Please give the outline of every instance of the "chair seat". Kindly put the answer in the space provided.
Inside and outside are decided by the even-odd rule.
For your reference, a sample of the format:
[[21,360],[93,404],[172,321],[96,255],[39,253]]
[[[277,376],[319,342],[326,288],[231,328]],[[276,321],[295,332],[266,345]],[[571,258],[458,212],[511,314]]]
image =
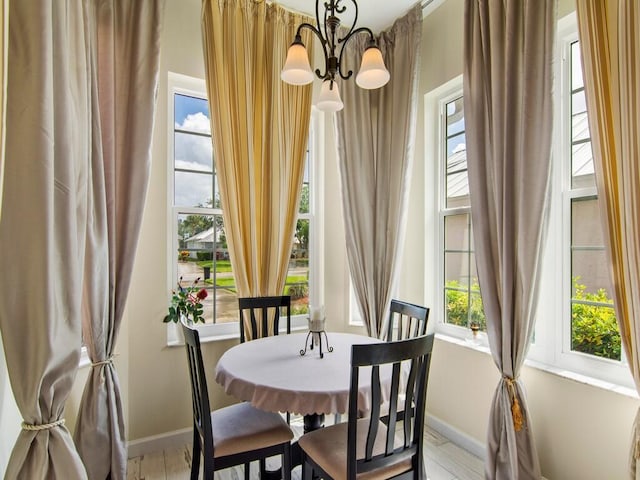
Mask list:
[[212,429],[214,444],[214,454],[216,458],[280,444],[288,442],[293,438],[293,434],[286,422],[279,414],[260,410],[252,406],[248,402],[244,402],[216,410],[211,413]]
[[[298,441],[299,445],[306,453],[310,457],[335,480],[347,480],[347,433],[348,423],[342,423],[304,434]],[[357,475],[358,480],[369,480],[389,478],[412,469],[411,458],[403,458],[402,460],[383,468]],[[369,420],[365,418],[358,420],[358,434],[356,450],[356,458],[363,458]],[[373,455],[384,454],[387,427],[379,421],[379,431],[374,444]]]

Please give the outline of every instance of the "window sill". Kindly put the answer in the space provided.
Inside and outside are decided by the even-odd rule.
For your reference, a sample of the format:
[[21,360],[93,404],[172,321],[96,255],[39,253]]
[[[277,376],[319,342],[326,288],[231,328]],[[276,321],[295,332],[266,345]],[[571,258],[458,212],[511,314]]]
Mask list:
[[[635,389],[605,381],[557,367],[545,364],[535,360],[525,359],[525,366],[576,382],[635,399],[640,399],[640,396]],[[463,339],[440,333],[436,333],[436,338],[440,340],[466,348],[491,355],[489,347],[481,344],[477,345]]]
[[[204,335],[201,334],[200,339],[200,343],[210,343],[222,341],[234,340],[239,340],[239,335],[236,331],[232,333]],[[171,348],[176,347],[183,347],[185,342],[181,339],[177,340],[167,340],[166,346]],[[306,326],[291,326],[291,333],[301,333],[307,331],[308,327]]]

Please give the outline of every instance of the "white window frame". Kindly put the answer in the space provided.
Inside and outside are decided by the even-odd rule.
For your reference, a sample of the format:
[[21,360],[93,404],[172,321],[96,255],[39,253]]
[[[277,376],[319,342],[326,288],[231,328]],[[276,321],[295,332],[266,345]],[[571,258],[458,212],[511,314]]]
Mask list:
[[[323,230],[323,215],[318,206],[322,204],[323,178],[321,168],[321,130],[317,127],[321,123],[318,118],[319,112],[313,107],[310,125],[309,147],[311,167],[309,171],[310,194],[309,203],[309,213],[299,215],[298,219],[308,219],[310,223],[309,239],[311,254],[309,260],[309,305],[321,304],[324,296],[322,287],[323,265],[321,261],[324,251],[320,234]],[[169,293],[175,286],[175,278],[177,278],[177,265],[175,261],[175,253],[178,247],[175,229],[177,211],[189,214],[190,208],[174,207],[174,184],[173,180],[174,170],[174,94],[182,94],[207,99],[206,84],[204,80],[169,71],[168,75],[167,122],[167,206],[167,264],[168,268],[167,289]],[[214,324],[196,324],[203,342],[239,337],[239,321]],[[182,341],[178,326],[170,322],[167,326],[167,345],[181,345]],[[291,320],[291,329],[307,329],[307,315],[292,315]],[[212,209],[207,214],[222,214],[222,209]],[[203,213],[201,209],[194,209],[194,213]]]
[[[571,100],[566,83],[570,81],[570,46],[578,37],[575,12],[558,21],[558,31],[555,56],[556,73],[554,83],[554,120],[556,124],[552,146],[551,199],[547,242],[543,253],[540,289],[540,300],[536,313],[535,337],[527,357],[528,364],[582,381],[612,388],[623,387],[635,389],[623,350],[622,362],[571,351],[571,281],[570,243],[571,239],[571,198],[597,194],[595,188],[571,190]],[[441,261],[444,247],[444,225],[440,207],[444,186],[442,141],[443,135],[442,105],[462,93],[463,81],[460,75],[425,95],[425,191],[432,187],[433,194],[426,196],[425,243],[433,248],[426,250],[425,287],[425,301],[433,307],[432,313],[437,320],[436,331],[450,337],[469,339],[468,329],[446,324],[442,289],[444,282],[444,265]],[[484,346],[488,344],[481,336]]]
[[[425,168],[425,184],[431,187],[432,195],[425,195],[425,211],[427,215],[425,222],[425,232],[426,244],[434,246],[432,252],[426,251],[427,265],[425,279],[425,297],[427,304],[434,306],[432,313],[436,319],[436,331],[455,338],[471,339],[471,332],[470,328],[445,323],[446,315],[444,300],[444,257],[445,235],[444,229],[445,217],[460,214],[471,214],[470,207],[445,208],[446,176],[446,166],[445,162],[446,152],[445,110],[448,103],[462,96],[463,79],[460,75],[425,95],[425,151],[430,153],[425,164],[433,168]],[[481,332],[479,336],[480,343],[486,345],[486,335]]]
[[[550,300],[540,303],[537,316],[536,341],[529,354],[529,358],[550,366],[625,387],[635,387],[623,351],[621,362],[571,350],[571,300],[572,296],[571,239],[571,200],[588,196],[597,196],[597,187],[571,188],[571,97],[570,93],[571,69],[571,44],[578,40],[577,20],[575,11],[558,21],[556,49],[556,69],[554,90],[559,96],[555,102],[555,121],[558,128],[554,129],[552,184],[552,199],[549,231],[542,275],[543,282],[548,286],[541,288],[541,295]],[[557,274],[557,265],[561,265],[561,275]],[[558,318],[562,321],[552,321]]]

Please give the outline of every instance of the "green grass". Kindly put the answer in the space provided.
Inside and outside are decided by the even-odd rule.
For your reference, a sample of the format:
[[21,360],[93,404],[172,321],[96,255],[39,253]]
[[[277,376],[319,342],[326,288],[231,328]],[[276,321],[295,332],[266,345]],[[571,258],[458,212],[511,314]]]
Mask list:
[[286,280],[286,285],[295,284],[308,283],[308,280],[306,275],[297,275],[293,276],[288,276]]
[[[223,278],[216,277],[216,287],[226,289],[232,292],[236,292],[235,281],[233,277]],[[288,276],[286,280],[286,286],[293,284],[303,284],[307,283],[307,278],[303,275],[297,275],[295,276]],[[205,280],[206,285],[213,285],[213,279]]]
[[[225,273],[232,272],[231,264],[229,260],[216,260],[216,271],[219,273]],[[198,266],[202,268],[209,267],[213,272],[213,260],[207,261],[200,261],[196,262]]]

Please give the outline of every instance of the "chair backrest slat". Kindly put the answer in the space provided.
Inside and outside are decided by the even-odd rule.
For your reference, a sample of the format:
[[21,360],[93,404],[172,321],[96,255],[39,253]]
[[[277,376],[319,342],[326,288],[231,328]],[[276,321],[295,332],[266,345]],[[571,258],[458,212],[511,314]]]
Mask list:
[[[390,391],[389,407],[388,411],[393,412],[397,411],[397,407],[399,394],[400,385],[401,365],[398,363],[394,363],[393,367]],[[393,450],[394,446],[395,434],[388,435],[385,452],[388,454]],[[397,419],[395,415],[389,415],[388,432],[392,432],[395,433]]]
[[390,306],[390,311],[388,320],[386,337],[387,341],[398,340],[403,340],[426,334],[429,312],[429,308],[397,300],[392,300]]
[[[418,478],[423,472],[422,446],[424,429],[424,414],[428,373],[434,338],[432,334],[418,336],[411,339],[353,346],[351,361],[351,386],[348,417],[347,478],[355,479],[356,475],[397,463],[399,459],[412,458],[411,464],[414,471],[414,478]],[[360,368],[371,368],[370,414],[365,421],[358,422],[360,409],[357,401],[360,372]],[[390,413],[396,411],[398,403],[398,396],[402,393],[406,394],[404,416],[400,418],[390,414],[387,428],[383,428],[380,415],[380,406],[383,400],[388,400]],[[367,434],[363,458],[356,458],[356,442],[358,428],[366,428]],[[400,444],[396,442],[396,422],[403,422],[404,439]],[[386,432],[384,439],[377,439],[382,430]]]
[[240,340],[242,344],[245,341],[264,337],[272,335],[278,335],[281,318],[285,318],[287,334],[291,332],[291,300],[290,296],[268,296],[266,297],[243,297],[238,299],[239,307],[239,312]]

